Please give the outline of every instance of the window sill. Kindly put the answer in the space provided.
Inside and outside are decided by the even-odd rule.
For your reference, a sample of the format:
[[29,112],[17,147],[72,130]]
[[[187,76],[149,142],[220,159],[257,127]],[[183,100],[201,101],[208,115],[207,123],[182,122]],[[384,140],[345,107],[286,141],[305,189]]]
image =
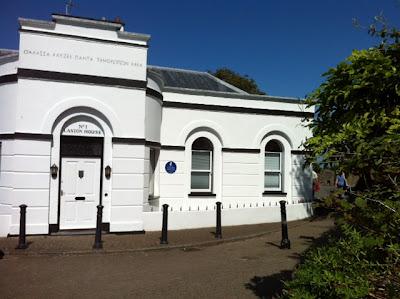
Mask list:
[[272,191],[265,191],[261,194],[264,195],[279,195],[286,196],[287,194],[286,192],[278,191],[274,191],[270,190]]
[[216,194],[215,194],[211,192],[192,192],[187,195],[190,197],[216,197]]

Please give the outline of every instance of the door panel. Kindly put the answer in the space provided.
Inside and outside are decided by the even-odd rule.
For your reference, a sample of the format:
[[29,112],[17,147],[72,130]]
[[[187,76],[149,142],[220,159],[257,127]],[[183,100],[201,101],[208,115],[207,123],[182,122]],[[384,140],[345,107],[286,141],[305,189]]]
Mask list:
[[62,158],[61,179],[60,214],[60,229],[82,229],[95,228],[96,224],[96,207],[99,203],[100,199],[100,176],[101,158]]

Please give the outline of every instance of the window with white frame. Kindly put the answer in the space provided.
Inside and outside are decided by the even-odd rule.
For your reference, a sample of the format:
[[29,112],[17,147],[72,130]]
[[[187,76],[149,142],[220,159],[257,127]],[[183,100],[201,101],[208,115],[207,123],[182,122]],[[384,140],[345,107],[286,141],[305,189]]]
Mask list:
[[281,144],[274,140],[271,140],[266,144],[265,151],[264,177],[264,189],[267,191],[282,191],[282,149]]
[[213,145],[208,139],[204,137],[200,137],[193,142],[191,151],[192,155],[191,168],[191,191],[198,192],[212,192],[213,161]]

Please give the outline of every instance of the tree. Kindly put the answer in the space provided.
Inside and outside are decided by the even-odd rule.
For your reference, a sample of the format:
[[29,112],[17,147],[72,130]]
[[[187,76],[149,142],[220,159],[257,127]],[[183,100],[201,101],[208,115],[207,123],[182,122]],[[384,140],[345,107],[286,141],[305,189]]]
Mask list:
[[246,75],[241,75],[227,68],[220,68],[215,71],[216,72],[209,71],[209,73],[218,78],[238,88],[251,94],[265,95],[266,93],[260,90],[257,84],[254,79],[250,78]]
[[370,35],[381,38],[380,44],[369,49],[353,51],[350,57],[324,74],[326,81],[306,99],[308,106],[316,106],[316,117],[307,124],[314,134],[303,144],[310,154],[308,159],[329,164],[334,163],[337,167],[360,175],[363,184],[346,196],[335,194],[326,198],[322,206],[331,210],[336,217],[337,229],[327,244],[308,253],[304,263],[296,272],[293,281],[286,283],[286,298],[365,298],[370,296],[374,298],[396,298],[400,292],[400,90],[400,32],[381,23],[381,26],[372,25],[369,30]]
[[314,136],[306,141],[305,146],[312,153],[311,158],[321,157],[324,162],[335,161],[343,168],[361,175],[366,188],[379,184],[395,186],[400,179],[400,160],[395,157],[400,157],[400,44],[398,39],[399,35],[395,30],[389,31],[385,28],[379,31],[369,31],[374,35],[380,35],[384,40],[379,46],[364,50],[356,50],[344,61],[324,74],[326,81],[313,93],[307,99],[307,104],[316,106],[316,118],[309,124]]

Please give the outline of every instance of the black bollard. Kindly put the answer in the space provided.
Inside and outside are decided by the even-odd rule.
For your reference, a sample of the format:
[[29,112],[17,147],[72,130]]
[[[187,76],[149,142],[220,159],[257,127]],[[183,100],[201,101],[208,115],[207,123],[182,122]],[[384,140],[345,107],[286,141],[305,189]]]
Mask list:
[[93,249],[102,249],[103,247],[101,237],[102,239],[102,215],[103,207],[102,205],[98,205],[97,208],[97,219],[96,228],[95,241],[93,247]]
[[282,235],[282,239],[280,248],[283,249],[290,249],[290,241],[288,238],[288,228],[287,224],[286,207],[285,208],[286,201],[282,200],[280,201],[281,213],[281,217]]
[[215,238],[220,239],[222,239],[222,235],[221,220],[221,202],[216,202],[216,207],[217,205],[216,212],[216,229]]
[[27,205],[23,204],[21,204],[20,207],[20,218],[19,237],[19,242],[17,247],[15,248],[18,249],[25,249],[29,246],[28,245],[26,241],[26,211]]
[[160,244],[168,244],[168,209],[169,205],[167,204],[163,204],[163,213],[162,228],[162,232],[160,242]]

